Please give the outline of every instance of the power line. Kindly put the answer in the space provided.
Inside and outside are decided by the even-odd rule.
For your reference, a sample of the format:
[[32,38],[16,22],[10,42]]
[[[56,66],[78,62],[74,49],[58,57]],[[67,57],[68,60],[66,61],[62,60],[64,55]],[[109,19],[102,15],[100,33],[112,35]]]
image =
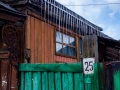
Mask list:
[[105,3],[103,4],[89,4],[77,5],[63,5],[66,6],[86,6],[99,5],[119,5],[120,3]]

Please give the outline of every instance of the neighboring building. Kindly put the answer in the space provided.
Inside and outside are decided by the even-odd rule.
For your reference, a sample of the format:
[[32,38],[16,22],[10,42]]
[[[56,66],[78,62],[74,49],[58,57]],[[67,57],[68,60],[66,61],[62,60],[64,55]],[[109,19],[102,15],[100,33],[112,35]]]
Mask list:
[[[22,56],[23,47],[20,45],[23,44],[22,40],[21,40],[23,36],[22,34],[24,31],[23,27],[24,25],[24,21],[26,16],[18,11],[5,4],[1,2],[0,3],[0,90],[17,90],[18,86],[17,87],[18,80],[17,75],[18,77],[17,71],[18,67],[18,63],[20,63],[23,58],[22,59],[23,55]],[[11,88],[13,89],[10,89]]]
[[23,47],[25,47],[25,58],[27,62],[34,63],[56,63],[54,62],[64,63],[71,62],[69,63],[76,62],[81,62],[82,58],[89,57],[95,57],[96,61],[96,62],[109,61],[118,61],[119,59],[119,52],[120,46],[119,42],[102,33],[102,28],[99,27],[95,25],[83,18],[59,3],[53,0],[36,0],[38,1],[30,0],[16,0],[18,1],[12,0],[14,1],[9,2],[5,0],[7,3],[21,12],[27,15],[27,18],[25,26],[25,43]]

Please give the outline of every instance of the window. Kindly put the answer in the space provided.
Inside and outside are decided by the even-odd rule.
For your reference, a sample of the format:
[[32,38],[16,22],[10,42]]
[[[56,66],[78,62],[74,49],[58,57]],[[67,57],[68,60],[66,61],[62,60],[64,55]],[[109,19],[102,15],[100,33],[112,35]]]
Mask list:
[[56,53],[62,55],[75,57],[76,56],[75,45],[75,38],[66,34],[64,34],[58,31],[56,31]]

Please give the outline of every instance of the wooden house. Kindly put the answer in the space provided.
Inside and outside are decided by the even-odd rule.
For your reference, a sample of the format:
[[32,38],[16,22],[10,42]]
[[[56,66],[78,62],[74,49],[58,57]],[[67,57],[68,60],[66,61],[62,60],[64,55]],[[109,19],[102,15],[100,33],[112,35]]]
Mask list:
[[18,67],[18,63],[20,63],[22,59],[20,58],[23,58],[22,51],[23,53],[23,48],[21,44],[23,44],[22,40],[23,36],[22,33],[24,32],[23,28],[24,24],[24,21],[26,16],[18,11],[5,4],[1,2],[0,3],[0,90],[17,90],[18,86],[17,87],[18,77],[17,79],[18,73],[17,74]]
[[115,61],[116,61],[120,60],[120,56],[119,52],[120,46],[120,42],[111,38],[108,36],[102,33],[102,28],[92,23],[75,13],[59,3],[54,0],[17,0],[7,1],[5,0],[6,3],[10,4],[10,5],[26,15],[27,17],[25,25],[25,30],[24,35],[25,39],[24,50],[24,54],[25,62],[36,63],[68,63],[81,62],[82,58],[93,57],[96,59],[96,62]]
[[[108,36],[101,32],[102,28],[92,23],[75,13],[59,3],[54,0],[0,0],[9,5],[6,5],[1,2],[1,9],[2,7],[0,14],[0,26],[1,30],[0,35],[1,33],[0,42],[1,51],[0,53],[1,57],[6,54],[8,60],[12,62],[11,65],[12,63],[10,70],[14,73],[10,73],[10,74],[12,78],[16,76],[17,76],[17,67],[18,63],[24,62],[25,63],[73,63],[82,62],[84,57],[85,58],[95,58],[95,62],[102,62],[105,66],[106,71],[107,71],[106,67],[108,67],[108,72],[110,72],[109,65],[107,64],[110,64],[114,61],[119,61],[120,59],[120,42]],[[33,70],[33,78],[32,76],[29,72],[23,71],[24,72],[20,75],[24,77],[21,80],[23,87],[25,90],[29,88],[29,87],[23,85],[24,80],[28,81],[24,83],[29,83],[29,79],[33,84],[33,79],[37,79],[34,75],[35,72]],[[14,81],[11,81],[13,82],[7,81],[13,84],[7,84],[7,86],[3,89],[1,90],[7,90],[6,88],[13,88],[8,90],[16,90],[17,88],[17,78],[14,79],[10,79]],[[80,72],[83,79],[83,72],[81,73],[82,69],[81,65],[77,64],[75,65],[80,66]],[[46,77],[48,77],[47,76],[46,72],[41,75]],[[102,77],[100,77],[102,80],[103,78],[105,76],[100,73],[99,73]],[[8,72],[4,74],[1,73],[1,75],[6,75],[10,72]],[[108,88],[111,85],[107,83],[106,87],[108,84]],[[26,70],[22,67],[19,68],[24,70]],[[48,65],[48,71],[49,70],[50,65]],[[96,71],[96,76],[98,76],[98,71],[97,73]],[[99,82],[105,83],[104,82],[104,81],[104,80]],[[119,68],[117,66],[116,72]],[[60,65],[56,64],[55,67]],[[4,66],[1,66],[1,71],[3,67]],[[30,76],[30,79],[27,78],[27,74],[29,78]],[[35,69],[39,71],[39,68]],[[108,80],[109,76],[105,80],[107,80]],[[26,14],[26,18],[25,20],[25,16]],[[96,66],[97,68],[100,66]],[[109,75],[108,73],[105,75]],[[76,80],[80,77],[74,79],[76,79]],[[30,82],[30,86],[32,85]],[[17,9],[18,11],[14,10]],[[10,31],[7,33],[5,32]],[[22,65],[25,67],[24,64]],[[113,75],[114,73],[110,74]],[[103,87],[102,89],[99,90],[103,90]],[[36,67],[35,64],[34,67]],[[28,66],[27,69],[29,69]],[[18,31],[15,30],[17,29]],[[3,81],[5,80],[0,80]],[[19,89],[22,90],[24,89]],[[108,90],[110,89],[105,89]]]

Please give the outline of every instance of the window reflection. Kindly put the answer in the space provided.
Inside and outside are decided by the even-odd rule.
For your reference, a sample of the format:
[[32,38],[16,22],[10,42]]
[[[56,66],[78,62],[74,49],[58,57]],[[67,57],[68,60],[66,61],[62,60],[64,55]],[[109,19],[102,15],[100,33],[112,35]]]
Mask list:
[[61,33],[57,31],[56,34],[56,41],[58,42],[62,42],[62,33]]
[[76,56],[75,49],[75,48],[70,47],[70,56]]
[[72,37],[70,37],[70,45],[75,46],[75,39]]
[[56,51],[58,54],[62,54],[62,44],[56,43]]
[[65,46],[65,44],[63,47],[64,55],[69,55],[69,46]]
[[63,43],[69,44],[69,36],[64,34],[63,35]]
[[70,36],[57,31],[56,32],[56,53],[67,56],[71,56],[75,57],[76,56],[75,45],[75,38]]

